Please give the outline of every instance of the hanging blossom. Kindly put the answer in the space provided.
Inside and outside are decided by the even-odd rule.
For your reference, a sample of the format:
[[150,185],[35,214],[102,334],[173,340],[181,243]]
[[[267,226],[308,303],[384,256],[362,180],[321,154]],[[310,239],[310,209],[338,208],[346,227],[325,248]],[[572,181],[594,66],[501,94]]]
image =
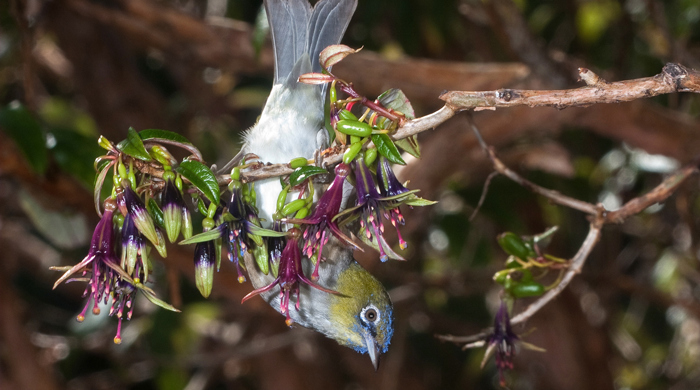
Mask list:
[[[113,199],[108,199],[105,203],[105,211],[93,234],[88,255],[80,262],[65,272],[56,282],[53,286],[54,290],[60,283],[78,280],[86,280],[88,284],[83,295],[88,297],[85,307],[77,317],[78,322],[84,321],[86,312],[91,302],[93,303],[92,312],[96,315],[100,314],[99,302],[107,303],[109,298],[113,297],[109,315],[117,314],[119,321],[117,333],[113,341],[117,344],[121,343],[121,327],[124,311],[128,310],[126,316],[129,320],[133,314],[134,282],[119,265],[119,260],[116,254],[114,225],[112,219],[116,208],[116,204]],[[83,277],[70,279],[73,274],[81,273]],[[85,278],[88,272],[92,273],[89,278]]]
[[214,216],[211,226],[216,226],[181,242],[181,245],[197,243],[195,250],[195,264],[198,288],[201,284],[200,292],[206,297],[211,290],[211,285],[213,277],[213,272],[208,270],[215,262],[218,268],[221,249],[225,242],[228,259],[233,262],[237,270],[239,282],[243,283],[246,279],[241,264],[243,257],[249,249],[263,248],[266,253],[263,236],[278,237],[286,234],[262,228],[253,207],[244,201],[241,187],[234,185],[231,189],[231,197],[228,203],[222,201]]
[[[267,243],[269,252],[269,264],[279,264],[282,256],[283,251],[286,245],[286,236],[281,236],[279,237],[268,237]],[[271,231],[272,230],[276,232],[283,232],[282,222],[278,220],[274,220]]]
[[[390,211],[395,209],[410,195],[417,191],[409,191],[402,187],[405,193],[392,186],[386,187],[391,191],[397,191],[395,195],[382,196],[378,190],[373,175],[361,157],[355,160],[355,174],[357,197],[357,202],[355,206],[338,214],[335,218],[348,217],[343,223],[347,223],[356,218],[360,218],[360,229],[359,236],[368,244],[376,248],[380,254],[380,260],[384,262],[391,258],[399,260],[405,260],[400,255],[393,251],[384,237],[385,228],[382,219],[382,215],[390,219]],[[405,247],[405,242],[401,237],[402,247]],[[384,177],[388,176],[384,172]]]
[[142,199],[131,187],[128,180],[122,180],[122,187],[117,188],[117,204],[122,215],[126,218],[131,217],[134,225],[141,234],[150,241],[157,250],[161,256],[165,258],[167,254],[165,245],[165,241],[160,232],[156,228],[152,217],[146,208]]
[[515,343],[520,339],[512,330],[510,320],[506,303],[502,301],[495,317],[493,333],[486,339],[488,346],[484,361],[495,349],[495,355],[496,365],[499,371],[500,385],[504,387],[506,383],[504,375],[505,370],[512,370],[514,366],[513,361],[515,354]]
[[291,223],[297,223],[306,225],[302,236],[304,241],[302,251],[310,259],[316,254],[316,262],[311,278],[313,280],[318,280],[319,276],[319,266],[322,260],[323,247],[328,241],[331,233],[343,242],[349,245],[359,249],[350,238],[343,234],[334,219],[339,212],[343,198],[343,185],[350,172],[350,168],[347,164],[341,163],[335,167],[335,177],[332,183],[318,201],[313,212],[308,218],[302,219],[292,219],[287,221]]
[[[386,199],[393,198],[399,198],[409,196],[412,192],[407,189],[396,177],[392,169],[388,160],[384,156],[380,156],[377,172],[377,176],[380,192]],[[390,220],[391,224],[395,227],[401,249],[407,249],[407,244],[401,235],[398,225],[405,225],[405,220],[399,209],[400,201],[392,209],[390,205],[384,214],[386,218]]]
[[289,305],[291,295],[294,293],[297,297],[295,307],[298,312],[300,305],[300,283],[304,283],[319,290],[329,293],[338,294],[337,292],[323,287],[315,283],[304,275],[301,262],[302,253],[299,247],[299,240],[302,232],[297,228],[292,228],[287,232],[288,236],[287,242],[281,256],[278,273],[278,277],[266,286],[255,290],[246,295],[242,300],[242,303],[255,296],[268,291],[278,286],[280,287],[280,312],[286,315],[286,323],[289,327],[293,322],[290,316]]

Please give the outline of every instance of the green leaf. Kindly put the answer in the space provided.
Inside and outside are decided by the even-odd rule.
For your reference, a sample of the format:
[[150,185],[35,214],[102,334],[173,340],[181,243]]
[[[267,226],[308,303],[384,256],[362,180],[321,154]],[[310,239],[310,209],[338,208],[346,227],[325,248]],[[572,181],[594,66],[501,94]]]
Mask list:
[[117,146],[118,149],[124,153],[135,158],[145,161],[151,161],[152,159],[146,149],[141,138],[137,132],[131,127],[129,127],[127,135],[127,139],[120,142]]
[[261,272],[262,272],[266,275],[269,274],[269,253],[267,249],[267,246],[264,242],[262,246],[255,246],[253,252],[254,257],[257,264]]
[[260,227],[252,223],[247,225],[250,234],[255,235],[266,237],[283,237],[287,236],[287,232],[280,232]]
[[377,148],[378,152],[389,160],[393,163],[404,165],[406,164],[402,158],[396,146],[387,134],[375,134],[371,137],[373,142]]
[[411,155],[417,158],[420,158],[420,148],[417,140],[417,136],[415,135],[410,137],[395,141],[395,145],[397,146]]
[[211,229],[211,230],[200,233],[189,238],[179,242],[179,245],[185,245],[203,242],[214,240],[220,238],[222,233],[219,229]]
[[97,176],[95,175],[93,198],[96,210],[98,215],[102,215],[101,209],[102,197],[102,192],[105,188],[113,184],[109,181],[105,181],[107,174],[112,170],[108,169],[112,166],[108,160],[99,167]]
[[219,186],[215,175],[210,169],[199,161],[191,160],[184,160],[175,170],[188,180],[212,202],[217,205],[219,204]]
[[165,227],[164,216],[163,212],[154,199],[150,198],[146,206],[148,211],[153,217],[155,223],[160,227]]
[[415,119],[415,112],[409,100],[403,92],[399,89],[390,89],[382,93],[378,98],[379,102],[385,107],[403,113],[406,118],[411,119]]
[[[380,95],[378,99],[383,106],[400,112],[404,114],[407,119],[415,119],[415,112],[410,102],[404,93],[399,89],[389,89]],[[416,158],[420,158],[420,148],[415,135],[401,140],[395,141],[396,145]]]
[[419,207],[433,205],[437,203],[437,201],[433,201],[421,198],[414,195],[401,203],[406,205],[413,206],[417,206]]
[[0,110],[0,128],[11,137],[20,149],[29,163],[36,173],[43,174],[46,170],[48,163],[48,156],[45,137],[38,121],[27,108],[18,103],[13,103]]
[[157,129],[147,129],[139,132],[138,134],[142,140],[154,140],[156,141],[160,139],[165,140],[171,141],[188,145],[192,145],[192,143],[185,137],[177,133],[165,130]]
[[328,172],[324,169],[319,167],[313,166],[305,166],[297,169],[289,176],[290,184],[291,186],[295,186],[300,184],[309,178],[316,175],[321,174],[327,174]]
[[175,312],[181,312],[171,305],[157,298],[153,292],[142,284],[137,282],[136,286],[150,302],[167,310]]

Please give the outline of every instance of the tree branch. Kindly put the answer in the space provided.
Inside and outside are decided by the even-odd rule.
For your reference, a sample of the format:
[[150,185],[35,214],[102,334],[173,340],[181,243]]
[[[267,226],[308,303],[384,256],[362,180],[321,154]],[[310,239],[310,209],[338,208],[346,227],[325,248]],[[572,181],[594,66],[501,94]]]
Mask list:
[[524,105],[530,107],[545,106],[561,109],[569,107],[578,107],[603,103],[616,103],[651,97],[676,92],[700,92],[700,72],[685,67],[679,64],[667,63],[661,73],[656,76],[617,82],[608,82],[602,79],[586,68],[579,68],[579,74],[582,80],[586,82],[587,86],[575,89],[559,90],[528,90],[502,89],[495,91],[453,91],[444,93],[440,97],[447,105],[458,111],[462,110],[520,106]]
[[[445,106],[431,114],[408,121],[391,136],[395,140],[406,138],[434,128],[448,120],[460,111],[467,110],[494,109],[498,107],[528,106],[530,107],[545,106],[558,108],[577,107],[603,103],[616,103],[678,92],[689,92],[700,93],[700,72],[685,67],[679,64],[668,63],[657,76],[617,82],[607,82],[588,69],[580,68],[579,73],[581,78],[588,86],[574,89],[552,91],[542,90],[524,90],[506,89],[479,92],[453,91],[442,94],[440,98],[446,102]],[[293,171],[286,163],[260,166],[242,173],[242,181],[249,182],[289,174]],[[597,211],[595,206],[575,200],[555,196],[556,202],[594,215]],[[344,148],[328,148],[322,153],[324,165],[331,166],[341,161]],[[521,177],[518,182],[534,191],[551,192],[551,190],[541,189]],[[518,176],[511,175],[504,165],[501,173],[513,179]]]

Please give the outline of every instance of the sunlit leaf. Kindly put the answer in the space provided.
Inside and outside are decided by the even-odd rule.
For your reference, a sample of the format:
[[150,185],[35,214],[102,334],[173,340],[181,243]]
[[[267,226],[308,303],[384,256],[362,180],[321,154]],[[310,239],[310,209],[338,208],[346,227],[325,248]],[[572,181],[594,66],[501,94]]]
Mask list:
[[192,143],[185,137],[177,133],[170,131],[158,129],[147,129],[139,132],[138,134],[143,141],[150,140],[157,141],[161,139],[163,140],[167,140],[188,145],[192,145]]
[[404,165],[406,164],[396,146],[387,134],[375,134],[371,137],[373,142],[377,148],[378,152],[392,162],[392,163]]
[[131,127],[130,127],[127,134],[127,138],[119,143],[117,147],[119,150],[128,155],[135,158],[146,161],[151,161],[152,159],[145,147],[141,138],[137,132]]
[[181,312],[171,305],[163,301],[156,297],[152,290],[148,289],[140,283],[136,283],[136,287],[140,289],[144,296],[152,303],[162,308],[175,312]]
[[210,169],[199,161],[191,160],[184,160],[175,170],[188,180],[199,190],[213,203],[217,205],[219,204],[219,186],[215,175]]
[[291,187],[292,186],[296,186],[302,183],[309,178],[316,175],[320,174],[324,174],[328,173],[325,169],[315,166],[305,166],[296,169],[289,177]]

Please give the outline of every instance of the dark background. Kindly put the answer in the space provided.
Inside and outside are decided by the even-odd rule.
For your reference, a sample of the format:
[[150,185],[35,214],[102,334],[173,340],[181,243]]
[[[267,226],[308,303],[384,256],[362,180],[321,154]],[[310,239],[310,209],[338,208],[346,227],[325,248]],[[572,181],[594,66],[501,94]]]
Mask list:
[[[169,257],[157,264],[157,293],[183,311],[172,314],[138,299],[135,317],[126,325],[121,346],[112,344],[117,320],[104,314],[79,324],[73,320],[83,304],[79,282],[50,289],[59,274],[48,266],[75,264],[86,254],[90,233],[97,220],[92,201],[93,159],[101,153],[95,142],[100,134],[118,143],[129,129],[161,128],[182,133],[201,148],[209,162],[224,162],[236,153],[241,132],[255,123],[271,85],[272,57],[269,41],[254,27],[261,1],[14,0],[0,7],[0,103],[5,111],[21,103],[27,108],[26,122],[0,129],[0,389],[407,389],[498,388],[498,375],[492,359],[480,370],[483,349],[462,351],[459,346],[438,341],[434,334],[469,335],[491,325],[500,290],[490,279],[507,257],[495,244],[498,233],[536,234],[555,224],[560,228],[547,252],[565,258],[573,256],[585,236],[588,222],[583,214],[551,204],[502,177],[494,179],[479,215],[469,221],[491,167],[461,116],[419,136],[424,156],[400,171],[401,178],[439,205],[406,212],[407,262],[380,264],[376,255],[367,251],[359,260],[388,286],[395,304],[396,330],[391,348],[375,374],[369,359],[305,329],[286,329],[283,318],[259,300],[238,303],[252,287],[237,284],[235,270],[226,263],[216,276],[212,297],[204,301],[193,286],[192,248],[168,247]],[[669,61],[700,69],[700,5],[697,1],[615,0],[591,1],[361,0],[344,42],[364,50],[335,67],[335,72],[370,97],[392,87],[404,89],[420,117],[441,107],[438,95],[445,90],[492,90],[500,88],[556,89],[577,87],[577,67],[588,67],[609,81],[653,76]],[[526,341],[548,350],[544,354],[520,348],[507,384],[514,389],[697,389],[700,385],[700,273],[698,261],[698,181],[691,178],[667,202],[607,228],[580,276],[556,299],[517,331]],[[667,172],[697,156],[700,144],[699,97],[675,94],[631,103],[564,109],[522,107],[474,113],[475,122],[506,163],[534,182],[588,202],[602,202],[610,209],[656,186]],[[517,302],[516,311],[529,302]]]

